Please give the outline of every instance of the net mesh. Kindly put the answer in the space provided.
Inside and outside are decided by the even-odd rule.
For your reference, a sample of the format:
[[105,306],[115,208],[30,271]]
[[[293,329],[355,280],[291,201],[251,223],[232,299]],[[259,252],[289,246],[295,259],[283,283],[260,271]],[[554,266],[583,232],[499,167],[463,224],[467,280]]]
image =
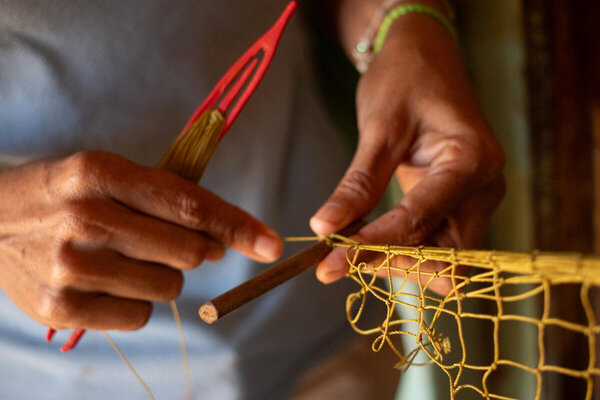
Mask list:
[[[543,379],[552,379],[552,374],[559,374],[578,381],[585,386],[586,399],[592,399],[594,378],[600,375],[600,370],[596,364],[596,335],[600,333],[590,291],[600,285],[600,258],[564,253],[516,253],[493,251],[438,248],[366,245],[335,236],[330,238],[332,247],[347,247],[348,275],[360,288],[348,296],[346,309],[350,325],[362,335],[374,335],[373,350],[378,351],[388,345],[400,359],[396,367],[405,370],[425,355],[426,363],[435,363],[448,378],[451,399],[474,398],[495,399],[523,399],[522,393],[507,393],[497,383],[498,377],[509,374],[521,375],[523,381],[531,381],[533,398],[541,398]],[[552,332],[558,330],[568,335],[571,340],[581,340],[588,353],[581,356],[579,365],[556,365],[548,350],[554,344],[547,342]],[[561,285],[577,285],[585,322],[563,319],[552,315],[551,298]],[[467,336],[472,333],[472,321],[489,323],[489,357],[481,357],[481,348],[471,346]],[[537,346],[537,354],[527,361],[511,355],[510,348],[526,340],[527,335]],[[378,326],[363,326],[365,311],[373,301],[383,307],[383,320]],[[449,294],[440,296],[428,289],[440,278],[449,286]],[[399,339],[403,335],[414,339],[415,348],[404,355]],[[490,303],[486,312],[480,312],[480,303]]]

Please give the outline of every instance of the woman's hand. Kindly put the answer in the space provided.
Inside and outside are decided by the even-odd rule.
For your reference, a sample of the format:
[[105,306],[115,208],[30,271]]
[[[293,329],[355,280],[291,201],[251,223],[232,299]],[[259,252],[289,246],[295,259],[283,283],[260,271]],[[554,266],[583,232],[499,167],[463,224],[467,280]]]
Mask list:
[[[480,246],[488,220],[504,194],[503,167],[504,155],[485,121],[472,92],[456,47],[451,37],[439,23],[429,16],[412,14],[395,21],[383,48],[359,82],[356,101],[360,134],[358,149],[349,168],[333,194],[311,220],[312,229],[319,235],[329,234],[368,214],[379,201],[394,172],[406,195],[394,208],[362,229],[354,238],[363,242],[379,244],[416,245],[424,244],[447,247],[470,248]],[[344,249],[337,249],[318,266],[317,277],[325,284],[344,276],[348,268]],[[445,295],[451,288],[449,280],[437,279],[429,287]],[[429,269],[440,269],[440,265],[429,263]]]
[[0,286],[21,310],[42,324],[56,328],[133,330],[143,326],[151,315],[152,301],[168,301],[178,297],[183,283],[182,271],[195,268],[204,260],[216,260],[224,255],[224,246],[229,246],[258,261],[272,261],[281,255],[282,241],[275,232],[246,213],[198,186],[168,172],[137,165],[113,154],[98,152],[83,152],[66,159],[40,161],[0,172]]

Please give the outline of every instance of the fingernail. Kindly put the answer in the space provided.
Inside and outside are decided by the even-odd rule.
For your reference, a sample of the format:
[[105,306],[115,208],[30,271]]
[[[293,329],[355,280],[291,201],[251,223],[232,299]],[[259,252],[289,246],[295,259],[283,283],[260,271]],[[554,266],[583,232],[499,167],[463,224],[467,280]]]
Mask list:
[[257,254],[264,258],[268,260],[274,260],[278,258],[282,250],[282,244],[281,240],[277,234],[273,232],[267,233],[269,234],[259,236],[256,240],[254,245],[254,249]]
[[341,225],[345,220],[347,213],[347,208],[338,203],[328,203],[321,208],[311,220],[311,225],[314,230],[321,234],[325,232],[330,233]]

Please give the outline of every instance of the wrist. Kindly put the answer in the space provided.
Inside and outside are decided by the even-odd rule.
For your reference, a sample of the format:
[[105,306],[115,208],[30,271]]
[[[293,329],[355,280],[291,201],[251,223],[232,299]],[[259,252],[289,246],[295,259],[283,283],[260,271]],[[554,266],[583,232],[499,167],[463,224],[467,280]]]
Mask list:
[[[342,46],[348,54],[350,54],[366,30],[378,11],[383,5],[385,0],[340,0],[337,4],[337,12],[334,13]],[[454,22],[454,12],[448,0],[402,0],[395,4],[398,6],[411,3],[420,4],[434,9],[441,13],[447,19]]]
[[406,20],[423,20],[427,19],[436,23],[443,28],[457,41],[457,37],[453,22],[453,11],[445,0],[386,0],[381,3],[379,8],[375,11],[367,28],[356,43],[351,51],[352,58],[358,71],[364,73],[380,51],[390,35],[397,35],[399,30],[394,27],[401,24]]
[[433,49],[443,47],[453,47],[456,49],[454,36],[449,30],[429,15],[420,13],[409,13],[393,20],[389,27],[387,34],[376,55],[376,59],[386,52],[393,52],[397,53],[417,49]]

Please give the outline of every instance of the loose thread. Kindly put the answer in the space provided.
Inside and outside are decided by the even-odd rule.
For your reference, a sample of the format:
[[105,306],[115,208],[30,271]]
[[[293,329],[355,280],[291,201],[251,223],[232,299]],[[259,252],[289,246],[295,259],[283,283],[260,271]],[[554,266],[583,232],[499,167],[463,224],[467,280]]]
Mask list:
[[188,400],[192,400],[191,392],[190,367],[188,354],[185,339],[183,328],[178,308],[175,301],[170,301],[173,317],[177,327],[179,338],[182,360],[184,377],[185,397]]
[[[211,108],[204,113],[191,127],[172,144],[158,164],[158,168],[172,172],[193,182],[199,181],[209,160],[217,146],[225,125],[225,115],[217,109]],[[185,396],[186,400],[191,400],[191,377],[189,361],[181,319],[175,301],[171,301],[172,314],[177,327],[182,358],[184,377]],[[112,340],[106,331],[104,333],[115,350],[130,370],[144,387],[150,398],[155,399],[148,387]]]
[[150,389],[145,382],[141,377],[136,371],[115,343],[110,336],[107,331],[103,331],[103,332],[111,345],[115,351],[123,361],[139,382],[143,387],[151,400],[156,400]]

